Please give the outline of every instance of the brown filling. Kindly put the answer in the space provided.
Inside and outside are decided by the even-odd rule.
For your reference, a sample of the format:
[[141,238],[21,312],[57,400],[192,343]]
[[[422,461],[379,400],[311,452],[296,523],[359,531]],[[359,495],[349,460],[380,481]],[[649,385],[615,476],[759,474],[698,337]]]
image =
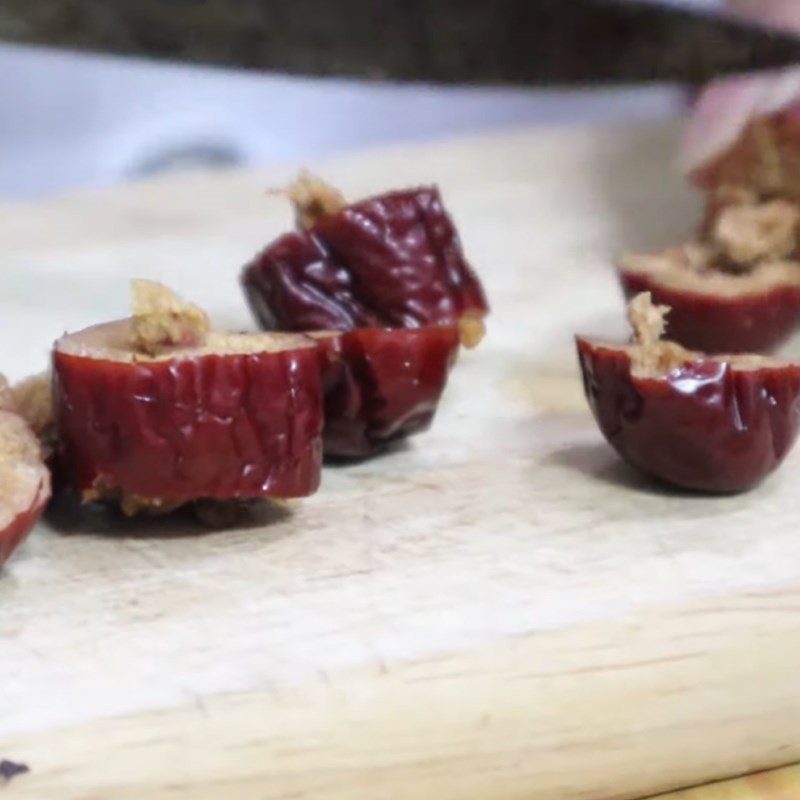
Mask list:
[[645,275],[663,287],[724,297],[736,297],[763,293],[777,287],[800,286],[800,263],[797,259],[798,239],[800,232],[800,207],[785,200],[758,201],[750,191],[724,186],[714,198],[714,212],[705,239],[651,254],[628,255],[619,260],[619,268],[624,272]]
[[56,342],[56,350],[67,355],[126,362],[165,361],[186,357],[200,357],[210,355],[243,355],[264,352],[268,353],[316,347],[314,342],[304,334],[266,332],[260,333],[244,333],[210,332],[202,345],[163,347],[154,355],[136,352],[131,346],[133,320],[127,319],[93,326],[76,333],[66,335]]
[[673,342],[661,339],[667,326],[666,317],[670,309],[666,306],[653,304],[650,292],[644,292],[635,296],[628,304],[627,316],[633,330],[631,346],[627,348],[634,374],[641,377],[657,377],[666,375],[679,366],[698,357],[692,352]]
[[207,315],[197,306],[183,302],[171,289],[157,282],[145,280],[134,280],[131,285],[132,289],[132,300],[131,345],[134,350],[149,355],[156,355],[163,347],[178,346],[197,346],[202,344],[210,330],[210,323]]
[[138,516],[157,516],[167,514],[182,506],[183,502],[170,501],[159,498],[144,498],[132,493],[128,493],[115,488],[109,488],[103,479],[98,479],[92,489],[83,492],[81,499],[84,503],[94,502],[111,503],[118,505],[124,515],[129,517]]
[[23,380],[11,386],[4,377],[0,374],[0,411],[12,412],[22,418],[41,443],[44,457],[49,457],[55,444],[56,437],[50,373],[43,373]]
[[340,191],[304,169],[288,189],[288,196],[293,205],[298,223],[302,227],[306,229],[313,228],[322,217],[339,211],[346,206],[345,198]]
[[459,333],[461,342],[466,348],[470,349],[474,348],[481,342],[485,335],[486,331],[486,327],[482,315],[475,312],[466,312],[458,321]]
[[792,260],[764,260],[744,269],[736,271],[730,269],[730,265],[709,245],[701,243],[692,243],[670,248],[659,253],[630,255],[621,258],[618,263],[619,268],[626,273],[641,275],[666,288],[724,297],[737,297],[762,294],[779,287],[800,286],[800,263]]
[[[128,493],[115,488],[109,488],[101,478],[92,489],[82,492],[82,502],[112,503],[118,506],[126,517],[155,517],[169,514],[181,507],[189,507],[200,524],[211,529],[220,529],[232,527],[246,519],[248,508],[253,504],[250,500],[228,499],[224,500],[205,498],[189,501],[172,501],[159,498],[144,498],[132,493]],[[277,506],[288,506],[288,500],[270,499],[271,504]]]
[[711,194],[711,199],[716,208],[721,208],[729,206],[751,206],[759,203],[759,197],[757,193],[752,190],[736,185],[724,184],[715,188]]
[[0,411],[0,459],[32,461],[40,460],[41,451],[38,443],[22,417],[12,411]]
[[773,200],[758,204],[739,203],[726,206],[718,214],[711,232],[711,239],[721,257],[734,272],[744,271],[763,261],[787,259],[795,252],[800,221],[800,208],[784,200]]
[[728,364],[738,370],[753,370],[765,367],[782,367],[786,363],[772,357],[753,354],[736,354],[708,355],[687,349],[676,343],[662,338],[668,325],[667,318],[670,309],[666,306],[653,304],[651,292],[642,292],[629,301],[627,315],[633,331],[630,344],[622,347],[602,344],[600,346],[625,352],[630,358],[632,376],[643,378],[662,378],[680,366],[697,361],[711,361]]
[[42,451],[38,440],[23,418],[13,410],[13,395],[6,380],[0,375],[0,401],[3,405],[0,415],[0,532],[18,515],[36,504],[38,498],[44,498],[49,491],[49,474],[42,460]]
[[48,455],[55,445],[56,437],[51,376],[48,371],[25,379],[14,385],[12,389],[17,412],[22,416],[39,439]]

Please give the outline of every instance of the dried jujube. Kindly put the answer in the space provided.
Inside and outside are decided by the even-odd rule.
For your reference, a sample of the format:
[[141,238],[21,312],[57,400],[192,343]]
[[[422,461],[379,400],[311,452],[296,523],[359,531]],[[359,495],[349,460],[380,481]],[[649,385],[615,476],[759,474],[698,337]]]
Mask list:
[[431,424],[459,348],[459,337],[456,328],[426,327],[417,329],[387,329],[363,328],[353,331],[312,334],[319,344],[322,364],[325,407],[324,451],[326,456],[343,457],[363,457],[381,449],[391,442],[426,430]]
[[337,191],[306,176],[290,190],[302,229],[284,235],[265,248],[243,271],[242,284],[249,303],[262,328],[298,331],[349,330],[362,327],[415,328],[440,325],[460,328],[464,345],[475,346],[483,335],[483,319],[489,310],[481,284],[465,258],[455,226],[444,207],[437,187],[427,187],[391,192],[346,205]]
[[748,489],[777,468],[795,442],[800,422],[800,366],[757,355],[707,356],[660,339],[665,309],[653,306],[647,293],[638,296],[631,302],[630,313],[637,334],[631,345],[614,345],[579,337],[576,344],[587,398],[602,433],[622,458],[642,471],[680,487],[711,492],[736,492]]
[[[99,325],[65,337],[56,342],[53,359],[55,412],[59,443],[59,459],[65,473],[85,500],[115,499],[127,510],[165,510],[196,499],[282,498],[304,496],[315,491],[320,480],[322,401],[318,348],[308,337],[294,334],[236,334],[207,332],[205,323],[192,327],[193,312],[185,314],[179,307],[166,312],[154,308],[149,326],[144,312],[130,319]],[[147,329],[156,333],[143,347],[142,336]]]
[[711,353],[769,351],[785,340],[795,329],[800,318],[800,263],[796,259],[796,240],[800,209],[784,201],[757,203],[741,201],[721,209],[714,220],[709,220],[705,240],[653,254],[627,256],[619,261],[619,274],[627,298],[644,291],[651,292],[655,302],[671,307],[669,330],[671,339],[687,347]]

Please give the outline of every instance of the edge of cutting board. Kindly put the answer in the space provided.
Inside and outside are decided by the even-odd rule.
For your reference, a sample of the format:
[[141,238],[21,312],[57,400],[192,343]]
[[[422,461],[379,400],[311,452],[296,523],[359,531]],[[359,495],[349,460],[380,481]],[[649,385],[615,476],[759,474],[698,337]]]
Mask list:
[[[246,797],[283,798],[306,796],[339,799],[375,795],[375,787],[390,786],[393,800],[417,800],[421,797],[541,800],[549,799],[622,800],[800,760],[797,721],[800,711],[794,664],[785,654],[800,649],[800,634],[790,620],[797,611],[798,596],[771,593],[700,609],[674,609],[668,617],[659,614],[657,635],[645,621],[517,637],[501,645],[457,656],[321,675],[316,681],[273,692],[224,695],[192,701],[181,707],[102,720],[71,727],[0,739],[0,753],[31,766],[31,773],[14,780],[4,791],[8,798],[192,798]],[[770,687],[750,696],[739,688],[769,673]],[[685,726],[701,706],[714,725]],[[593,651],[596,666],[584,667],[587,648]],[[752,625],[757,617],[759,633],[754,642]],[[496,743],[515,741],[513,751]]]

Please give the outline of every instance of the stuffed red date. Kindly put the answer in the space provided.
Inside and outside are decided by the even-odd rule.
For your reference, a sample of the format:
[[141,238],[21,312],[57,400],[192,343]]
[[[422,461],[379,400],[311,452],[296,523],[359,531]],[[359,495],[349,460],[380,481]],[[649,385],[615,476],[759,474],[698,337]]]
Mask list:
[[712,492],[736,492],[748,489],[778,467],[796,440],[800,418],[800,366],[762,356],[746,355],[709,357],[660,339],[665,309],[652,306],[648,294],[633,299],[629,312],[638,334],[632,345],[610,345],[578,337],[577,345],[586,396],[603,435],[624,460],[643,471],[679,487]]
[[287,498],[308,495],[318,487],[321,464],[322,397],[317,348],[309,338],[298,334],[237,334],[206,332],[207,325],[193,326],[193,317],[179,310],[137,315],[132,319],[103,324],[59,339],[54,350],[54,400],[61,464],[84,500],[117,499],[125,511],[164,510],[197,499]]
[[437,187],[427,187],[391,192],[347,205],[335,189],[305,175],[291,190],[302,230],[285,234],[267,247],[243,270],[242,285],[251,308],[263,328],[299,331],[356,329],[362,327],[411,328],[440,325],[460,327],[463,344],[474,347],[484,335],[483,319],[489,310],[481,284],[465,258],[455,226],[444,207]]

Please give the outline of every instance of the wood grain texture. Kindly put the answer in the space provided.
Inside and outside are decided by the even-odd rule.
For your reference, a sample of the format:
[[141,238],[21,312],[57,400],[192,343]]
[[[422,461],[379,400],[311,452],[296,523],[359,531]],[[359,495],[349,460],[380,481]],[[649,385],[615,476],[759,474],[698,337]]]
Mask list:
[[759,773],[742,778],[680,791],[659,798],[656,800],[796,800],[800,795],[800,765],[782,769]]
[[[362,465],[327,470],[319,495],[232,532],[203,535],[182,518],[136,526],[101,514],[81,518],[63,508],[32,536],[0,578],[0,755],[32,767],[4,788],[8,798],[142,798],[297,797],[486,800],[606,800],[636,797],[800,759],[800,619],[799,456],[757,490],[743,497],[709,498],[667,493],[624,468],[601,440],[580,395],[572,332],[621,333],[621,298],[608,262],[620,246],[660,245],[686,233],[697,210],[668,168],[674,130],[526,132],[365,154],[323,165],[323,174],[354,196],[389,186],[438,180],[462,230],[468,251],[485,279],[494,310],[485,346],[462,357],[435,428],[405,448]],[[2,361],[15,376],[40,368],[49,342],[62,331],[125,313],[127,277],[158,277],[209,308],[218,323],[238,328],[249,324],[236,281],[238,268],[259,245],[289,224],[286,204],[262,191],[287,179],[285,173],[188,176],[30,206],[0,207]]]

